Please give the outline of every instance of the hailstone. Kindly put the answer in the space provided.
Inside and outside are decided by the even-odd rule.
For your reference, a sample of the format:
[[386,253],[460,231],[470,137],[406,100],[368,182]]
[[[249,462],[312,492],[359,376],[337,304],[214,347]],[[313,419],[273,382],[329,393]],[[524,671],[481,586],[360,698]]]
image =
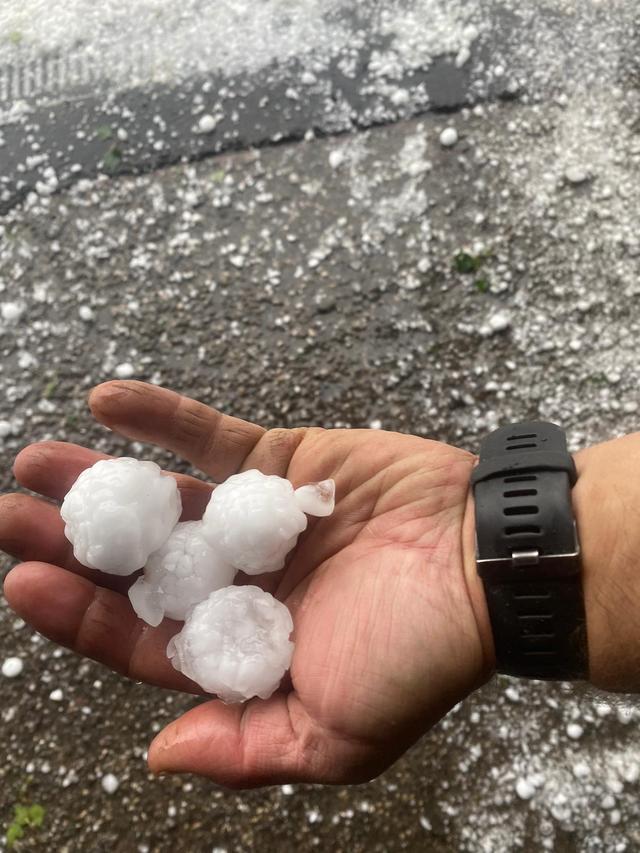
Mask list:
[[266,475],[256,470],[249,470],[230,477],[215,489],[205,511],[203,519],[203,534],[207,541],[233,565],[251,575],[282,569],[287,554],[294,546],[300,533],[306,529],[308,522],[305,513],[317,516],[328,516],[333,512],[335,501],[335,485],[333,479],[307,485],[295,490],[289,481],[274,475]]
[[99,461],[82,472],[64,499],[60,512],[65,524],[65,535],[72,544],[75,558],[84,565],[114,575],[128,575],[143,567],[151,554],[163,545],[181,516],[181,499],[175,480],[171,476],[163,475],[159,466],[152,462],[123,457]]
[[230,586],[214,592],[191,611],[181,632],[171,639],[167,648],[167,654],[176,669],[197,683],[206,691],[228,703],[245,701],[255,696],[267,700],[277,688],[291,661],[294,645],[289,639],[293,626],[292,618],[286,606],[256,586]]
[[144,570],[144,576],[139,578],[129,590],[129,597],[136,613],[150,625],[157,626],[165,616],[177,620],[184,620],[192,607],[206,599],[211,592],[232,584],[237,570],[226,562],[211,548],[202,535],[202,523],[197,521],[179,523],[161,548],[150,556]]

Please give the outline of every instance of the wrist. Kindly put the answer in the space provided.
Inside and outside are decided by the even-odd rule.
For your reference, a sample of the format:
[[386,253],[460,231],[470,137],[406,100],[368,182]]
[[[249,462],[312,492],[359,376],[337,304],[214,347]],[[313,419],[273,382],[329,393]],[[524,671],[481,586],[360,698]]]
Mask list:
[[589,655],[590,682],[603,689],[626,692],[640,691],[640,571],[640,527],[638,523],[640,508],[640,435],[632,435],[595,446],[575,454],[578,480],[573,492],[573,501],[582,553],[582,567]]
[[477,570],[476,559],[475,513],[472,489],[469,488],[467,496],[462,528],[462,544],[463,566],[467,588],[477,627],[485,670],[484,675],[487,680],[495,670],[495,651],[492,631],[483,584]]
[[[585,603],[590,681],[601,689],[625,692],[640,691],[640,435],[632,435],[583,450],[574,456],[579,477],[572,493],[572,502],[577,524],[582,557],[582,580]],[[495,668],[495,649],[484,589],[476,564],[474,500],[469,490],[462,531],[462,546],[465,577],[482,647],[487,677]]]

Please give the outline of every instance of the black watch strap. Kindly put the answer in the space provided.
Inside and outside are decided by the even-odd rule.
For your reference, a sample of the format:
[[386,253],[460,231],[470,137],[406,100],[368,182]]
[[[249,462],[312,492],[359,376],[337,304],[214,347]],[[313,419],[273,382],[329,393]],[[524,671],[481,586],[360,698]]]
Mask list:
[[579,546],[571,499],[571,488],[576,481],[575,465],[568,451],[564,432],[553,423],[527,422],[502,427],[485,438],[480,447],[480,460],[471,477],[475,503],[478,570],[483,581],[493,633],[498,672],[529,678],[567,680],[585,678],[588,673],[586,633]]

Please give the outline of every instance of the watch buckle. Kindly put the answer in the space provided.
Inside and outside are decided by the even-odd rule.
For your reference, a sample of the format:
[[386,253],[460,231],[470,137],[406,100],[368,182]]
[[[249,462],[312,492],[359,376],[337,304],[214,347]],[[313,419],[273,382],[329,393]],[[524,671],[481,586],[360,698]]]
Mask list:
[[558,580],[574,577],[580,574],[581,569],[580,558],[580,550],[578,547],[575,552],[560,554],[544,555],[535,550],[515,550],[510,557],[482,559],[478,557],[477,562],[478,572],[483,579],[499,583],[504,582],[523,582],[534,583],[540,580]]
[[540,555],[538,549],[533,549],[529,550],[516,550],[512,552],[511,562],[514,567],[539,564]]

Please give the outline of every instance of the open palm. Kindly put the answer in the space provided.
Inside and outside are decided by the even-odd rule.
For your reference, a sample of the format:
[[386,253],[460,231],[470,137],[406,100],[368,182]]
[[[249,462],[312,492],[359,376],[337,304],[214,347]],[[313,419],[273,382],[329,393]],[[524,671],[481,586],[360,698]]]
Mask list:
[[[385,768],[437,720],[489,674],[463,569],[462,528],[472,455],[448,446],[410,436],[367,430],[265,430],[164,389],[136,382],[111,382],[96,388],[89,399],[96,419],[124,435],[161,446],[178,454],[218,483],[236,471],[252,468],[288,477],[295,486],[332,477],[337,483],[337,506],[331,518],[312,520],[282,572],[256,579],[287,604],[293,614],[295,649],[289,681],[269,700],[229,706],[212,699],[193,708],[159,734],[148,752],[152,771],[197,772],[225,785],[243,787],[286,781],[343,782],[367,780]],[[24,562],[8,574],[4,591],[11,606],[41,633],[132,678],[175,689],[198,692],[198,687],[173,669],[165,654],[167,642],[180,626],[169,620],[152,629],[136,618],[125,592],[132,579],[101,575],[75,562],[55,504],[17,493],[0,499],[0,547]],[[16,460],[15,473],[22,486],[59,501],[82,470],[102,455],[68,443],[46,442],[25,448]],[[198,479],[176,475],[182,494],[185,519],[200,518],[212,488]]]

